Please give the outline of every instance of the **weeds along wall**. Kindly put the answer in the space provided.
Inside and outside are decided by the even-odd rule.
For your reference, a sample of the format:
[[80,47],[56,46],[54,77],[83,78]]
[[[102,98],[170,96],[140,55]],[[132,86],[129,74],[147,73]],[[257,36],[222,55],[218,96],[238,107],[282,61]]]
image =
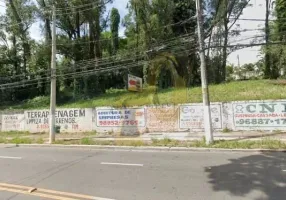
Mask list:
[[[184,104],[182,105],[173,105],[151,106],[124,108],[118,108],[104,107],[80,109],[79,108],[69,109],[57,109],[56,114],[56,128],[58,132],[66,132],[70,133],[79,132],[88,132],[95,131],[99,133],[115,133],[123,135],[133,135],[154,132],[201,132],[204,128],[204,114],[202,104]],[[219,103],[211,103],[212,125],[214,129],[219,131],[224,129],[236,131],[245,130],[286,130],[286,100],[282,100],[274,101],[247,101]],[[0,129],[2,132],[13,131],[28,131],[32,133],[49,132],[49,110],[26,110],[24,111],[10,111],[0,112]]]

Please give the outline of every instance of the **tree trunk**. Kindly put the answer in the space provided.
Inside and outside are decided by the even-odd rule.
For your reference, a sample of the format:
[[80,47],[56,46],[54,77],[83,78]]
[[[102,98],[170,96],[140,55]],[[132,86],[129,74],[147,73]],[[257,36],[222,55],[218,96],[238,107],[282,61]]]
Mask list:
[[16,75],[20,74],[19,69],[17,58],[17,45],[16,36],[14,35],[12,36],[13,48],[13,62],[15,73]]
[[227,50],[228,38],[229,30],[228,25],[229,21],[228,14],[227,9],[228,11],[228,0],[225,0],[224,3],[224,8],[226,12],[225,12],[223,21],[224,31],[224,37],[222,57],[221,74],[220,78],[220,82],[224,82],[226,79],[226,72],[227,56]]
[[78,11],[76,14],[76,26],[77,38],[80,38],[81,37],[80,28],[80,14]]
[[269,37],[270,33],[269,24],[269,13],[270,15],[269,8],[269,0],[266,0],[266,11],[265,28],[265,38],[266,44],[265,61],[265,67],[264,78],[268,79],[269,78],[273,78],[272,75],[274,73],[271,73],[271,63],[270,59],[269,42]]
[[224,82],[226,79],[226,71],[227,57],[227,53],[228,37],[228,20],[225,20],[224,23],[224,36],[223,51],[222,60],[223,58],[222,62],[221,73],[220,82]]
[[94,27],[92,20],[90,18],[89,25],[89,41],[90,39],[89,46],[89,57],[90,59],[94,59],[95,57],[95,42]]
[[28,41],[28,39],[26,35],[26,31],[24,29],[22,19],[21,19],[19,14],[14,4],[13,0],[9,0],[10,5],[14,16],[15,17],[18,24],[21,36],[22,44],[24,52],[23,55],[24,65],[23,69],[23,73],[24,75],[26,74],[27,66],[27,60],[29,59],[30,55],[30,47]]
[[95,25],[94,30],[95,36],[94,40],[95,38],[95,59],[98,60],[102,57],[102,54],[100,44],[100,36],[101,32],[100,28],[101,30],[100,23],[100,13],[98,9],[96,14],[95,21]]
[[[49,17],[50,16],[45,16],[45,37],[46,43],[50,44],[49,43],[52,39],[51,27],[51,23]],[[42,6],[45,10],[46,6],[45,0],[42,0]]]

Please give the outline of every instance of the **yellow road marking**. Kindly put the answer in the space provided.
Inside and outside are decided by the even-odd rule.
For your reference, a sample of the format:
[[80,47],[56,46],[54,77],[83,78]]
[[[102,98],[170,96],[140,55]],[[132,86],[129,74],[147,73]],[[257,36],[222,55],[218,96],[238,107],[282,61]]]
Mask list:
[[2,187],[0,187],[0,190],[4,191],[8,191],[9,192],[22,194],[34,196],[46,198],[56,200],[80,200],[78,199],[70,198],[57,196],[45,194],[34,192],[35,193],[30,193],[27,191],[20,190],[8,188]]
[[[37,196],[51,199],[58,200],[77,200],[81,199],[88,200],[114,200],[116,199],[112,199],[97,197],[86,195],[72,193],[64,192],[57,191],[39,188],[37,188],[31,187],[19,185],[10,184],[4,183],[0,183],[0,190],[3,190],[15,193],[19,193],[29,195]],[[29,192],[29,191],[33,191],[34,192]],[[66,196],[67,197],[62,197],[62,196]]]

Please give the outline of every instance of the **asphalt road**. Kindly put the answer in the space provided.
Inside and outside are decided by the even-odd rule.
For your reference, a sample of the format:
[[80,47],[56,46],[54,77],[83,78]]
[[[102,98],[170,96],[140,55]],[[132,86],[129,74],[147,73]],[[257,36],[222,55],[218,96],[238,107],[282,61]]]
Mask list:
[[[249,153],[214,153],[158,152],[135,152],[67,149],[37,148],[24,148],[20,147],[8,148],[0,147],[0,183],[14,184],[87,195],[117,200],[233,200],[243,199],[252,200],[284,200],[286,196],[286,154],[280,153],[253,154]],[[4,191],[0,191],[0,200],[39,200],[44,198]]]

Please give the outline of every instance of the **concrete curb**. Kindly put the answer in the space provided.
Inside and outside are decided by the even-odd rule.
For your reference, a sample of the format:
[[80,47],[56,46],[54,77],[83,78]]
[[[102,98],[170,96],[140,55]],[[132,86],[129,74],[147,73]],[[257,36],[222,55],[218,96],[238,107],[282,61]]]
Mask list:
[[144,151],[155,152],[153,151],[160,152],[234,152],[257,153],[278,152],[286,153],[286,149],[277,149],[279,150],[271,149],[232,149],[210,148],[198,148],[176,147],[142,147],[120,146],[114,146],[92,145],[62,145],[52,144],[54,145],[46,144],[0,144],[0,148],[13,148],[17,147],[36,148],[55,148],[74,149],[95,150],[103,150],[124,151]]

